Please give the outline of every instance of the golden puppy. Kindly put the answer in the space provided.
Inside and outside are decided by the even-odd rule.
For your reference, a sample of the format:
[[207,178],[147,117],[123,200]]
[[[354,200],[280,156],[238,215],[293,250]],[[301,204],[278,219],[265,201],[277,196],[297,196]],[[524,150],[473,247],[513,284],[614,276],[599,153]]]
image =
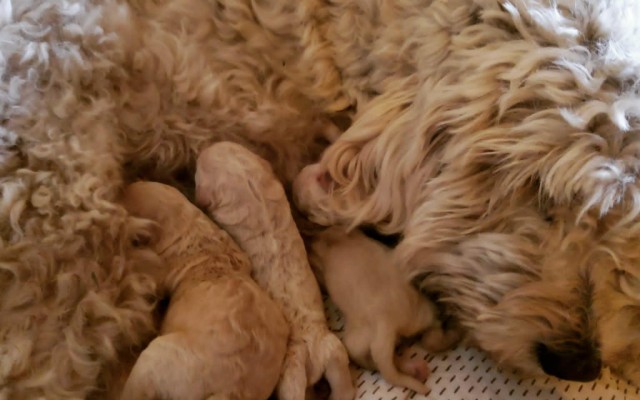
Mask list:
[[426,361],[419,359],[408,360],[393,356],[398,339],[422,334],[422,345],[429,351],[440,351],[450,346],[459,339],[454,332],[444,334],[437,316],[437,310],[434,304],[423,296],[404,279],[394,263],[391,249],[355,230],[348,234],[338,227],[332,227],[318,234],[312,242],[310,255],[314,271],[327,290],[331,299],[344,315],[346,321],[343,340],[352,360],[362,367],[373,370],[379,370],[384,379],[394,385],[406,387],[424,395],[428,390],[423,382],[428,376],[429,371]]
[[320,290],[311,270],[302,238],[294,222],[284,189],[267,162],[241,145],[227,142],[220,142],[205,149],[198,157],[196,176],[196,202],[207,209],[210,216],[231,235],[251,259],[254,270],[254,278],[282,306],[285,316],[291,325],[291,335],[282,376],[277,392],[280,400],[300,400],[304,398],[306,389],[324,376],[331,386],[331,400],[352,400],[356,394],[348,367],[349,361],[347,351],[336,335],[329,330],[324,312]]
[[142,353],[134,366],[123,391],[122,400],[167,399],[184,400],[223,399],[252,400],[267,399],[277,385],[285,355],[289,332],[287,323],[279,307],[250,277],[251,266],[248,258],[225,232],[219,228],[203,213],[174,188],[158,183],[141,182],[130,185],[125,191],[124,205],[132,215],[156,221],[162,231],[158,239],[150,245],[166,262],[166,268],[154,274],[171,296],[167,313],[163,321],[160,334]]

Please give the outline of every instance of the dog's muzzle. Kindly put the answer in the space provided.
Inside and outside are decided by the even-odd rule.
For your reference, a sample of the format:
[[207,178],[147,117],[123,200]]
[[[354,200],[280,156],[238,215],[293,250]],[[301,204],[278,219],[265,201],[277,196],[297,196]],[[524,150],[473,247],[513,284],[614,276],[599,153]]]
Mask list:
[[541,367],[546,374],[565,380],[583,382],[588,382],[597,379],[600,374],[602,363],[598,349],[592,344],[577,345],[559,350],[552,349],[542,343],[538,343],[535,348],[535,353]]

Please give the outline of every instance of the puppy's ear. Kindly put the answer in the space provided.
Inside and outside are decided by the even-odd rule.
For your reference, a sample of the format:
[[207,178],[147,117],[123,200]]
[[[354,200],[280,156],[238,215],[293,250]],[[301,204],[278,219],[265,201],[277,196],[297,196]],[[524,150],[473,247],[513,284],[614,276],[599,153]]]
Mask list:
[[161,235],[161,227],[155,222],[151,220],[134,217],[131,217],[127,236],[129,240],[130,245],[137,248],[144,247],[148,247],[158,242]]
[[131,271],[148,275],[153,279],[160,289],[160,294],[164,293],[164,281],[168,272],[168,266],[164,259],[154,250],[154,245],[160,240],[162,232],[160,225],[151,220],[134,217],[131,217],[128,229],[128,233],[127,237],[128,241],[127,260]]
[[127,260],[131,271],[147,275],[152,278],[160,290],[160,295],[164,295],[164,291],[166,290],[164,283],[169,271],[169,266],[165,260],[151,248],[147,247],[133,247],[127,254]]

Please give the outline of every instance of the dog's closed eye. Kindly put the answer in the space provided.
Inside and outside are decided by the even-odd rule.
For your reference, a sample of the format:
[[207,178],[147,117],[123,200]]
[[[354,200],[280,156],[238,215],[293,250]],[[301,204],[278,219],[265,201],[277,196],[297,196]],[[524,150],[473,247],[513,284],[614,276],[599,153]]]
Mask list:
[[361,226],[359,229],[369,238],[377,241],[390,248],[395,248],[399,243],[402,239],[402,234],[397,234],[387,235],[381,233],[372,226]]

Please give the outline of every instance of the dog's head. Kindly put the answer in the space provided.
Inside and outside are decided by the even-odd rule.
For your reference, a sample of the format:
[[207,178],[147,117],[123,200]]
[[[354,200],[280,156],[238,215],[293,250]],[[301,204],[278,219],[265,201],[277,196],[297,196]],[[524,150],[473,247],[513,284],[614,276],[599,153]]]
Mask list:
[[595,379],[604,363],[640,384],[640,173],[640,44],[640,5],[631,1],[591,1],[551,2],[530,0],[510,2],[482,1],[468,28],[452,36],[445,61],[418,77],[412,76],[364,106],[351,128],[327,150],[319,163],[304,170],[296,181],[294,199],[316,223],[373,224],[383,233],[403,233],[397,250],[409,278],[416,278],[425,289],[438,292],[442,303],[456,313],[480,347],[492,353],[497,360],[530,373],[547,373],[561,378],[580,381]]

